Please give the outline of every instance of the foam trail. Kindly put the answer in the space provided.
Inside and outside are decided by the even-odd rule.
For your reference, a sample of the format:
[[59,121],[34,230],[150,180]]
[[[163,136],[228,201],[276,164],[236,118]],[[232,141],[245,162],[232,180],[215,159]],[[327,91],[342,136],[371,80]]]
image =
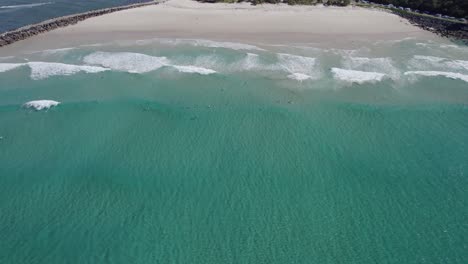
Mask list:
[[260,63],[259,62],[259,55],[257,54],[251,53],[247,53],[247,55],[243,60],[241,65],[243,70],[249,70],[258,68]]
[[13,56],[8,56],[4,57],[0,57],[0,61],[10,59],[15,57]]
[[64,75],[72,75],[78,73],[78,72],[95,73],[106,71],[109,69],[94,66],[78,65],[73,65],[60,63],[44,62],[30,62],[26,64],[31,68],[31,78],[35,80],[45,79],[51,76]]
[[295,55],[280,53],[282,54],[278,54],[279,59],[281,64],[279,65],[283,68],[289,72],[308,72],[312,70],[315,66],[316,64],[316,59],[311,57],[306,57]]
[[36,100],[34,101],[30,101],[23,104],[23,107],[28,108],[33,108],[38,111],[46,109],[51,109],[49,108],[54,107],[60,104],[61,103],[56,101],[50,100]]
[[66,53],[77,48],[72,47],[68,47],[70,48],[51,49],[44,50],[42,51],[37,51],[45,55],[61,54]]
[[263,51],[264,49],[258,47],[253,45],[241,43],[227,42],[220,42],[208,40],[200,39],[155,39],[151,40],[142,40],[138,41],[138,44],[144,45],[152,42],[156,40],[163,44],[172,45],[186,45],[199,46],[213,48],[222,48],[236,50],[256,50]]
[[451,60],[446,58],[431,56],[416,55],[409,61],[409,65],[412,69],[419,70],[435,70],[433,69],[442,70],[446,69],[457,70],[461,70],[468,71],[468,61],[462,60]]
[[44,2],[42,3],[26,4],[20,5],[16,5],[0,6],[0,9],[14,9],[29,8],[41,6],[51,4],[54,2]]
[[370,82],[375,82],[382,81],[387,75],[382,73],[372,72],[367,72],[351,70],[336,68],[332,68],[331,70],[333,74],[334,78],[342,81],[363,84],[361,83]]
[[343,66],[348,69],[369,72],[379,72],[384,73],[394,78],[394,79],[398,79],[400,75],[400,71],[393,66],[393,62],[391,58],[377,58],[357,57],[353,57],[349,56],[344,58]]
[[313,78],[312,77],[308,75],[300,73],[293,73],[287,76],[287,77],[291,79],[299,81],[303,81],[309,79]]
[[288,78],[299,80],[312,79],[316,79],[319,77],[319,73],[316,67],[316,59],[311,57],[307,57],[296,55],[282,53],[278,54],[279,62],[279,68],[288,72],[289,73]]
[[9,71],[22,66],[26,64],[23,63],[0,63],[0,73],[3,72]]
[[206,75],[216,73],[216,71],[209,69],[201,67],[191,66],[187,66],[171,65],[180,72],[189,73],[197,73],[202,75]]
[[131,73],[144,73],[156,70],[164,66],[169,65],[169,60],[165,57],[156,57],[138,53],[122,52],[118,52],[114,53],[110,52],[96,52],[86,56],[83,60],[86,64],[98,65],[109,68],[114,70],[123,71]]
[[215,48],[224,48],[236,50],[265,50],[256,46],[247,44],[240,43],[226,42],[219,42],[207,40],[195,40],[196,46],[201,46]]
[[195,67],[202,68],[210,69],[217,72],[240,72],[250,70],[258,70],[263,68],[260,64],[259,55],[251,53],[247,53],[244,57],[238,60],[233,62],[229,62],[219,55],[213,54],[197,56],[195,59],[186,59],[177,61],[177,63],[172,64],[173,66],[184,65],[191,65]]
[[258,54],[250,53],[246,53],[244,57],[241,59],[231,64],[223,66],[225,67],[223,68],[231,72],[237,72],[253,70],[259,70],[263,68],[260,64],[259,56]]
[[468,61],[460,60],[455,60],[451,62],[449,62],[449,65],[454,68],[458,68],[466,70],[468,70]]
[[428,77],[435,77],[440,76],[452,79],[456,79],[468,82],[468,75],[466,75],[459,73],[448,72],[434,71],[407,71],[409,72],[405,72],[404,75],[416,75]]
[[222,58],[214,54],[209,54],[211,55],[207,55],[197,56],[195,60],[194,61],[186,62],[181,63],[181,64],[185,64],[194,65],[198,67],[202,67],[207,68],[219,70],[217,69],[224,69],[226,68],[226,64],[222,59]]

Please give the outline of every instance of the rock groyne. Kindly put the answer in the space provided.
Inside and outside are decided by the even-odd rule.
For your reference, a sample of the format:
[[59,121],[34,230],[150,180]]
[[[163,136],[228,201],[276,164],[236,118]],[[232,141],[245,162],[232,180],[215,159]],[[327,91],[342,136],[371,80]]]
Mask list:
[[440,36],[460,41],[467,45],[468,45],[468,24],[464,22],[457,22],[436,18],[429,16],[421,15],[417,15],[412,13],[394,10],[393,12],[398,15],[408,20],[412,24],[426,30],[436,34]]
[[8,45],[18,41],[23,40],[36,35],[53,30],[59,28],[64,27],[75,24],[86,19],[103,15],[123,10],[145,6],[158,4],[160,2],[152,1],[153,2],[140,3],[129,5],[117,7],[95,10],[83,13],[60,17],[49,20],[36,24],[26,26],[15,30],[0,34],[0,47]]

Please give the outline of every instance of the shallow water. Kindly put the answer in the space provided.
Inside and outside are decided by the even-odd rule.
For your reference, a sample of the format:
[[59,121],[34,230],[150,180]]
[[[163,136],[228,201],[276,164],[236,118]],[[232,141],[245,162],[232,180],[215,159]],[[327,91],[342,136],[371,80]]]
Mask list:
[[[468,150],[468,51],[467,47],[408,39],[397,42],[368,43],[358,50],[321,49],[310,47],[249,46],[200,40],[160,40],[125,42],[47,51],[0,59],[0,239],[0,263],[361,263],[467,263],[466,230]],[[43,111],[22,107],[24,103],[39,99],[53,100],[62,103]]]
[[149,0],[77,0],[6,0],[2,0],[0,3],[0,33],[8,31],[28,25],[57,17],[79,13],[97,9],[112,7],[142,2],[148,2]]

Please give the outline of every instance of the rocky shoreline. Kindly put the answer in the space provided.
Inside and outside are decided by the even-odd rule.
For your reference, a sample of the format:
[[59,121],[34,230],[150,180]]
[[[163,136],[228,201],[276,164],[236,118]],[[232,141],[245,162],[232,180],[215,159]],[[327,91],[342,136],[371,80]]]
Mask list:
[[30,25],[11,31],[4,33],[0,35],[0,47],[6,46],[21,40],[46,32],[62,27],[64,27],[75,24],[86,19],[103,15],[123,10],[145,6],[158,4],[160,2],[152,1],[153,2],[140,3],[129,5],[117,7],[103,9],[91,11],[88,12],[61,17],[49,20],[36,24]]
[[431,32],[443,37],[449,38],[460,41],[467,45],[468,45],[468,24],[461,22],[454,22],[446,20],[434,18],[433,17],[413,14],[406,12],[392,11],[396,14],[408,20],[410,23],[423,29]]

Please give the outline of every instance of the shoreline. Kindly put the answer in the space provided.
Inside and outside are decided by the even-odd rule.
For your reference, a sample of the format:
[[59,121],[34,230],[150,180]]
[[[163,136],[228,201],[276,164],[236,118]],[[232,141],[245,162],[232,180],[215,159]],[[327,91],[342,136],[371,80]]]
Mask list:
[[78,22],[83,21],[90,18],[112,13],[124,10],[146,6],[159,4],[161,2],[153,1],[141,3],[101,9],[89,11],[87,12],[58,17],[46,20],[39,23],[24,26],[17,29],[5,32],[0,35],[0,48],[31,37],[40,34],[48,32],[55,29],[77,24]]
[[407,19],[410,23],[427,31],[435,34],[442,37],[456,41],[460,41],[466,45],[468,45],[468,24],[459,22],[456,22],[438,19],[427,16],[422,15],[418,15],[407,12],[403,12],[399,10],[392,10],[392,12],[401,17]]
[[[292,6],[284,4],[267,4],[255,6],[245,3],[228,4],[224,3],[203,3],[185,0],[172,0],[163,2],[151,2],[98,10],[51,20],[0,35],[0,55],[6,55],[32,49],[51,49],[107,42],[161,38],[190,38],[249,43],[283,44],[300,43],[310,43],[342,48],[357,45],[361,41],[390,41],[413,37],[432,40],[440,37],[411,24],[408,20],[387,12],[355,6],[339,7],[309,6]],[[7,44],[2,47],[2,41]]]

